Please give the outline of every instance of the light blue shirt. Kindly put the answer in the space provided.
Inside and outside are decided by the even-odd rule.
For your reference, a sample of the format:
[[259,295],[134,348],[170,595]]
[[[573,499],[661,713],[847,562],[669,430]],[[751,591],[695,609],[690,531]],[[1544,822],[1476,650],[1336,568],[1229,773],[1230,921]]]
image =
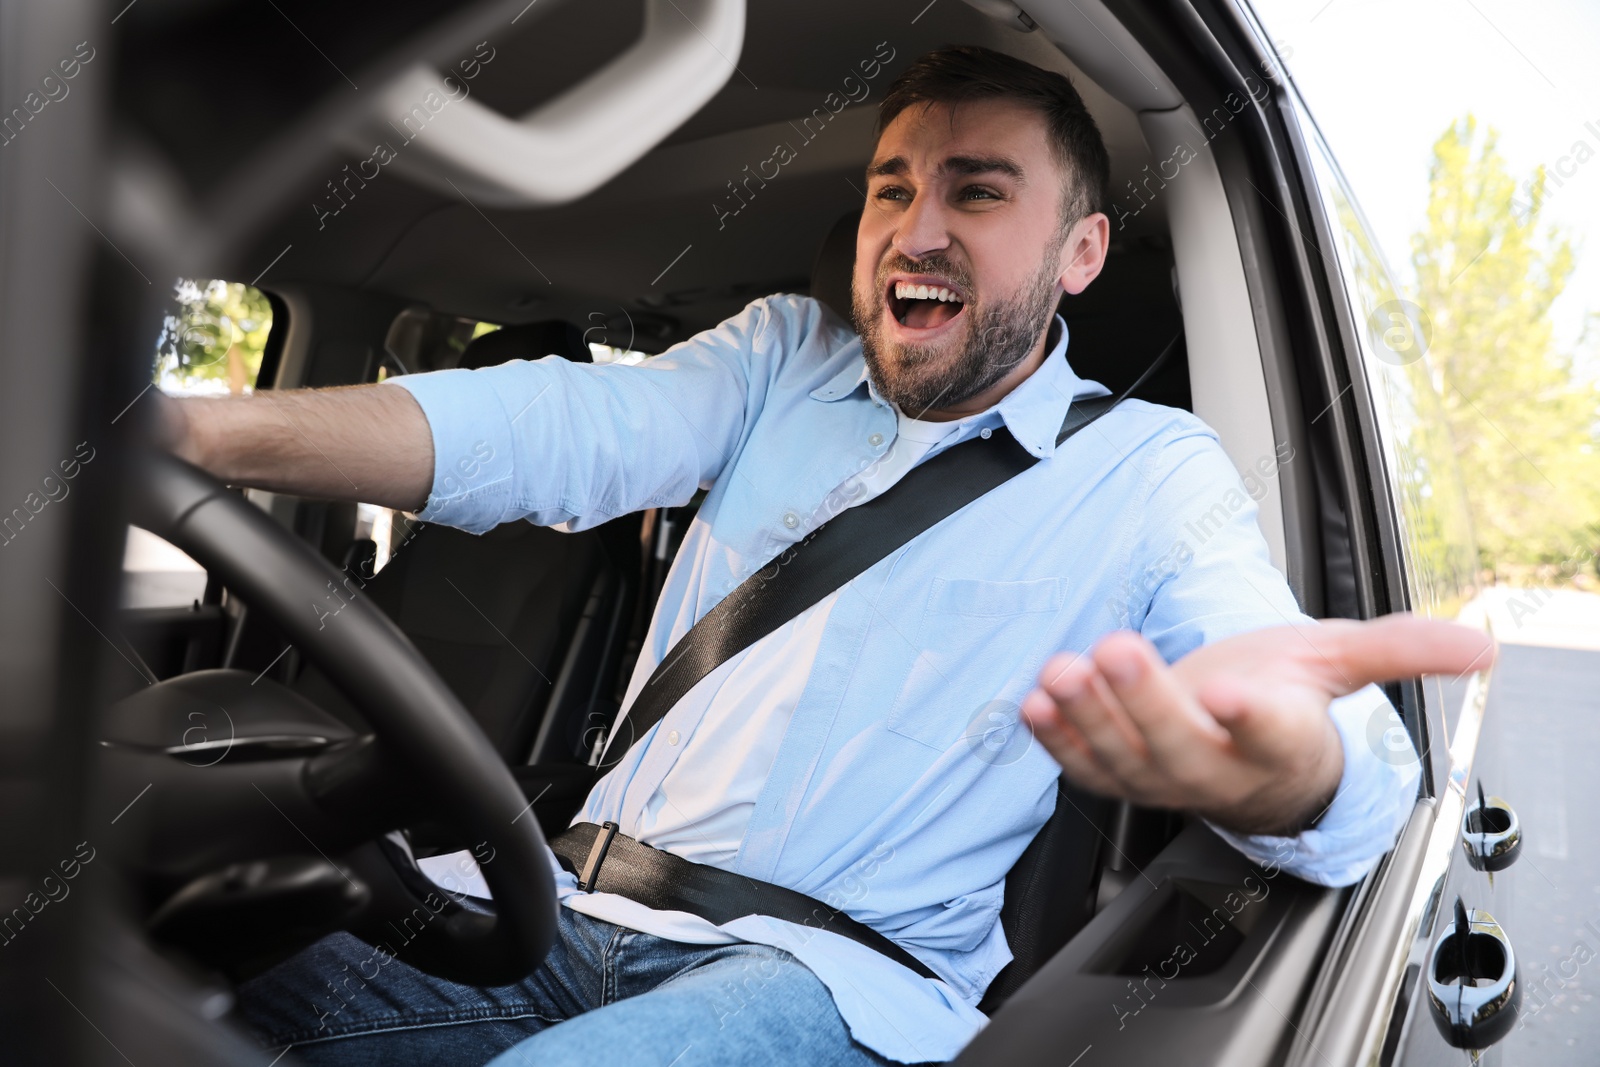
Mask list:
[[[857,1041],[901,1062],[951,1059],[985,1021],[974,1005],[1011,955],[998,919],[1006,873],[1054,809],[1059,766],[1024,733],[1008,744],[1003,730],[1047,657],[1062,649],[1084,651],[1115,628],[1140,630],[1169,662],[1204,644],[1241,631],[1306,620],[1268,554],[1250,497],[1213,431],[1189,412],[1129,400],[1059,448],[1053,444],[1071,401],[1108,392],[1070,370],[1064,323],[1043,365],[988,413],[965,421],[935,452],[979,432],[1007,432],[1042,461],[865,572],[835,595],[764,780],[747,809],[737,853],[717,865],[827,900],[895,940],[941,976],[927,982],[872,950],[839,936],[752,915],[721,927],[724,936],[790,950],[827,985]],[[641,366],[582,366],[558,358],[398,378],[421,404],[435,440],[435,482],[423,518],[479,532],[516,518],[583,529],[636,509],[686,504],[698,486],[709,490],[668,577],[628,692],[630,701],[663,654],[724,595],[826,518],[825,499],[893,446],[897,413],[872,390],[855,333],[810,298],[774,295]],[[1346,761],[1340,792],[1317,829],[1291,839],[1223,835],[1249,857],[1323,884],[1354,883],[1390,848],[1416,794],[1416,761],[1381,757],[1367,741],[1368,725],[1389,705],[1372,686],[1333,703]],[[691,692],[595,787],[578,818],[637,827],[688,747],[720,743],[695,729],[716,704]],[[661,926],[636,905],[605,916],[640,929]],[[588,906],[562,871],[560,892],[570,906]]]

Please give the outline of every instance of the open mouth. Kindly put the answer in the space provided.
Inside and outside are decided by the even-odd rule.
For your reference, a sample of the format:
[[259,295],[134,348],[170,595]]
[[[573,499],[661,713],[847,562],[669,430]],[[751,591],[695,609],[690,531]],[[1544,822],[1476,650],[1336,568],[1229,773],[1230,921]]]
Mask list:
[[944,326],[963,312],[966,300],[955,287],[938,279],[921,280],[893,280],[889,283],[886,301],[890,312],[898,323],[911,329],[928,330]]

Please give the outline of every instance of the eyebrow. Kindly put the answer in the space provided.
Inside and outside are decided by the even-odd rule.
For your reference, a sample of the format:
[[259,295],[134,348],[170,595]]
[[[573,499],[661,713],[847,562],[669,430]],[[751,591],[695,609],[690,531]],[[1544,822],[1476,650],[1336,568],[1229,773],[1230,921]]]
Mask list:
[[[1012,159],[1002,156],[950,156],[939,165],[939,172],[968,176],[989,173],[999,173],[1018,181],[1025,180],[1022,167]],[[866,172],[868,178],[883,176],[902,176],[908,172],[909,166],[902,156],[894,156],[870,165]]]

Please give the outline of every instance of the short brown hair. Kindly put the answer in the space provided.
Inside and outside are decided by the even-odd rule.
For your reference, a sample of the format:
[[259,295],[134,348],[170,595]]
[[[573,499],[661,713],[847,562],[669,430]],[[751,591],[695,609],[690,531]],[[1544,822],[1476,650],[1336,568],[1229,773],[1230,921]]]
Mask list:
[[935,104],[955,105],[975,100],[1010,99],[1036,110],[1045,118],[1053,152],[1068,177],[1063,199],[1061,224],[1064,229],[1090,213],[1103,210],[1109,199],[1109,159],[1100,131],[1069,78],[993,50],[974,46],[950,46],[922,55],[892,82],[880,104],[876,132],[878,137],[899,114],[911,106]]

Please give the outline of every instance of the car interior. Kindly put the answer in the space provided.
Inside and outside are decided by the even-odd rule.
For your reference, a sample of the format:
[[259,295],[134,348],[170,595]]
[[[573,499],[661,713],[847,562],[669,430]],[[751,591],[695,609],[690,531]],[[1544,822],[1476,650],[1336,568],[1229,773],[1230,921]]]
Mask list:
[[[1141,44],[1138,12],[1089,0],[1016,6],[1002,0],[885,4],[748,5],[742,49],[707,102],[587,195],[543,206],[505,207],[473,185],[394,166],[352,172],[346,163],[367,155],[348,80],[371,84],[422,61],[442,70],[474,55],[473,99],[510,116],[549,106],[668,16],[658,2],[469,5],[457,13],[429,3],[356,4],[337,20],[319,20],[315,49],[294,26],[312,5],[284,3],[284,18],[240,4],[146,2],[119,26],[123,70],[114,109],[124,142],[111,197],[129,216],[127,245],[193,276],[251,283],[269,296],[274,324],[254,389],[349,385],[410,373],[554,356],[576,361],[650,358],[771,293],[806,293],[848,317],[850,270],[878,99],[895,74],[920,53],[948,43],[985,45],[1068,75],[1083,95],[1111,151],[1113,241],[1104,272],[1082,295],[1062,298],[1072,368],[1120,393],[1177,337],[1175,354],[1133,395],[1196,412],[1243,470],[1285,440],[1320,450],[1310,418],[1333,393],[1290,355],[1293,312],[1272,309],[1265,260],[1288,258],[1261,221],[1274,205],[1242,207],[1223,151],[1197,153],[1177,181],[1159,177],[1173,145],[1217,136],[1197,65]],[[565,826],[590,785],[659,590],[695,504],[630,515],[578,534],[515,522],[478,536],[352,505],[249,491],[248,504],[308,545],[393,624],[476,722],[548,835]],[[1110,802],[1063,783],[1056,814],[1007,880],[1003,920],[1015,957],[981,1005],[1023,1033],[1022,1013],[1044,1011],[1060,984],[1018,997],[1031,978],[1070,974],[1117,995],[1212,898],[1241,862],[1183,817]],[[279,685],[315,707],[320,739],[346,743],[370,732],[365,704],[272,613],[241,592],[242,572],[213,570],[189,603],[122,607],[117,620],[140,667],[113,696],[136,704],[148,682],[223,671]],[[306,944],[347,912],[279,899],[219,913],[194,859],[143,880],[141,904],[159,949],[236,980]],[[1369,610],[1351,533],[1353,505],[1295,465],[1266,483],[1259,519],[1272,555],[1310,615],[1354,615]],[[1343,896],[1300,886],[1243,920],[1165,1006],[1197,1014],[1224,1004],[1245,974],[1291,998],[1304,995],[1304,961],[1333,935]],[[415,858],[474,846],[460,828],[420,810],[393,816]],[[244,60],[217,58],[200,84],[162,58],[226,38],[252,41]],[[1239,1009],[1196,1037],[1221,1056],[1254,1027],[1277,1033],[1283,1022]],[[760,176],[777,143],[792,146],[778,178]],[[997,1026],[980,1039],[999,1063],[1010,1046]],[[1269,946],[1278,956],[1276,986],[1260,970]]]

